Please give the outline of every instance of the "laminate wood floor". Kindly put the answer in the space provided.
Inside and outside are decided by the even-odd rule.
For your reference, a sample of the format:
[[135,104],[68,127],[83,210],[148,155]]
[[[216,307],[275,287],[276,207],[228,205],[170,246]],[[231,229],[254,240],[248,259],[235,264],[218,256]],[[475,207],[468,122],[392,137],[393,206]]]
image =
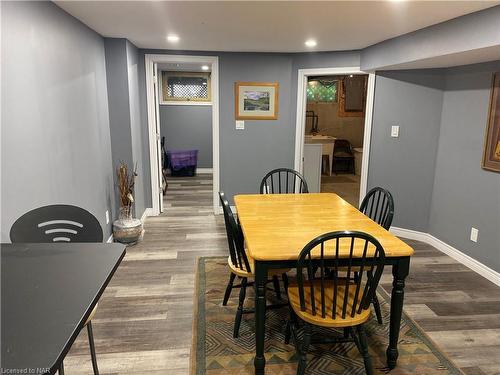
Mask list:
[[[127,254],[101,299],[93,323],[99,369],[102,375],[141,374],[188,374],[192,331],[194,280],[196,257],[227,255],[227,247],[223,217],[212,215],[212,175],[200,175],[193,178],[170,178],[163,215],[146,219],[144,241],[127,249]],[[417,255],[412,259],[411,272],[406,285],[405,310],[450,357],[469,375],[500,375],[500,288],[428,245],[409,240]],[[92,374],[86,330],[82,330],[65,361],[66,374]],[[388,269],[381,282],[382,287],[390,292],[392,278]]]

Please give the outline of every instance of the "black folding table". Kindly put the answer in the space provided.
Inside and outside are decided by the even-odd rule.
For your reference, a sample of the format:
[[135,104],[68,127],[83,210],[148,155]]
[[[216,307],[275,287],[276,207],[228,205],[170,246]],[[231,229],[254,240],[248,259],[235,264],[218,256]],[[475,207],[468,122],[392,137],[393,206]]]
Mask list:
[[119,265],[125,254],[125,246],[120,244],[92,243],[34,243],[30,244],[0,244],[1,271],[1,373],[52,374],[56,372]]

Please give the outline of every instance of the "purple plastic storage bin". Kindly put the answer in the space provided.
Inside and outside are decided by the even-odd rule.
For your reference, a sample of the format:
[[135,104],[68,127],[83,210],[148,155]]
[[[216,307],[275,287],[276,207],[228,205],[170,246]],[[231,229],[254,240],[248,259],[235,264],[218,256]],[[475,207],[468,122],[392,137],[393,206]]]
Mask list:
[[171,170],[172,176],[194,176],[196,172],[198,150],[188,150],[184,151],[167,151],[168,164]]

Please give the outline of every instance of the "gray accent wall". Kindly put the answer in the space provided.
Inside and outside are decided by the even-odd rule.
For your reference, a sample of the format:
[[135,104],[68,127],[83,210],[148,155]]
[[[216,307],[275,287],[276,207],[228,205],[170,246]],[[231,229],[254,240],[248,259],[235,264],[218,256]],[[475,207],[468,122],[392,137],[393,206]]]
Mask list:
[[140,96],[139,59],[139,50],[131,43],[127,39],[126,51],[127,49],[127,63],[130,110],[131,145],[134,164],[137,168],[138,175],[136,180],[135,191],[135,201],[134,205],[137,218],[141,218],[146,208],[152,207],[151,198],[151,190],[150,179],[145,178],[149,175],[150,166],[149,165],[149,148],[148,143],[147,130],[147,123],[142,123]]
[[[421,231],[432,235],[500,273],[500,174],[482,169],[481,164],[493,72],[500,71],[500,61],[494,62],[446,69],[379,72],[376,78],[376,85],[368,183],[368,187],[381,186],[388,188],[394,195],[396,208],[393,225],[407,229]],[[400,126],[400,138],[390,138],[390,128],[393,124]],[[479,229],[478,243],[470,241],[471,226]]]
[[[429,67],[434,58],[434,64],[440,62],[445,64],[433,66],[450,66],[482,61],[483,56],[499,56],[500,34],[500,5],[459,17],[406,34],[368,47],[361,51],[361,68],[367,71],[387,69],[400,69],[405,66],[420,64],[420,67]],[[463,63],[456,63],[462,59]]]
[[111,226],[106,224],[104,211],[113,209],[113,174],[112,170],[104,46],[102,37],[62,10],[51,2],[1,2],[1,49],[2,53],[1,118],[1,241],[9,242],[10,227],[15,220],[28,211],[41,206],[53,204],[72,204],[85,208],[99,219],[106,239],[111,234]]
[[136,180],[134,195],[134,203],[135,215],[140,218],[144,212],[145,208],[149,206],[150,198],[146,195],[149,190],[150,181],[146,179],[145,169],[149,171],[149,148],[144,148],[143,137],[147,135],[147,123],[143,124],[141,120],[141,112],[139,86],[138,59],[138,49],[126,39],[112,38],[105,38],[108,100],[109,100],[109,116],[113,164],[112,168],[115,181],[115,209],[112,216],[115,220],[118,216],[119,196],[116,186],[116,169],[121,162],[125,162],[131,170],[137,166],[138,176]]
[[[271,169],[282,167],[293,167],[295,126],[292,121],[293,111],[291,105],[291,94],[293,90],[291,86],[292,59],[289,55],[267,54],[223,54],[219,60],[220,77],[220,186],[232,200],[233,194],[258,193],[261,179]],[[245,121],[245,130],[235,130],[234,85],[235,81],[279,82],[279,111],[278,120],[253,120]]]
[[[488,119],[488,110],[493,72],[500,72],[500,60],[492,63],[474,65],[446,70],[441,124],[429,224],[429,233],[493,269],[500,273],[500,174],[482,169],[481,164],[486,126]],[[472,226],[480,230],[477,244],[469,240]]]
[[[220,186],[231,202],[235,193],[257,193],[261,178],[271,169],[281,167],[294,167],[297,79],[298,69],[309,68],[359,66],[360,60],[358,51],[295,54],[249,53],[215,53],[194,51],[140,50],[140,58],[141,100],[143,123],[147,124],[145,77],[144,68],[144,54],[174,54],[219,56],[220,136]],[[235,81],[277,81],[279,85],[279,120],[245,121],[245,130],[235,130],[234,97],[234,85]],[[169,121],[163,112],[162,119]]]
[[[383,72],[376,75],[373,119],[370,150],[368,188],[379,186],[389,189],[394,196],[396,208],[393,225],[404,228],[427,232],[434,179],[434,173],[439,136],[443,95],[442,89],[444,84],[443,74],[439,71],[429,70],[405,71]],[[400,126],[399,138],[390,138],[391,126]]]
[[160,105],[160,118],[161,136],[166,138],[166,150],[198,150],[198,168],[213,168],[212,155],[212,106],[208,105]]

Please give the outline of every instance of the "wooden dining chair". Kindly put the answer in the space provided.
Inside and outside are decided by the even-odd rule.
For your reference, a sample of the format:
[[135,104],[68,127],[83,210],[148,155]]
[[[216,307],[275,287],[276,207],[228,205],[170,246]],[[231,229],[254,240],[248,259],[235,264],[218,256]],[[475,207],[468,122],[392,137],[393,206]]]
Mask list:
[[[385,254],[381,244],[373,237],[367,233],[343,231],[345,232],[331,232],[318,236],[307,244],[300,253],[297,263],[297,282],[289,284],[288,293],[290,308],[290,319],[286,328],[285,342],[288,343],[292,335],[299,359],[297,374],[304,374],[306,367],[306,356],[311,342],[354,342],[363,358],[366,374],[372,375],[373,371],[363,324],[367,322],[370,316],[370,305],[383,271]],[[324,340],[312,341],[312,330],[314,326],[344,330],[343,336],[338,335]],[[300,343],[298,332],[300,320],[303,324],[303,336]],[[358,276],[354,279],[353,271],[356,267]],[[318,268],[319,274],[313,271],[314,266]]]
[[[40,243],[63,242],[103,242],[103,234],[101,226],[98,220],[89,212],[80,207],[69,205],[49,205],[32,210],[26,213],[16,220],[12,226],[10,232],[10,238],[12,243]],[[99,374],[94,343],[92,323],[91,321],[95,314],[97,309],[97,303],[85,323],[87,330],[93,371],[95,375]],[[64,375],[64,367],[62,362],[59,371],[59,375]]]
[[[387,230],[389,230],[394,216],[394,201],[391,193],[386,189],[379,187],[375,187],[368,192],[364,198],[360,206],[360,211]],[[377,295],[375,294],[372,302],[377,318],[378,323],[382,324],[383,322],[381,310]]]
[[298,172],[294,170],[286,168],[278,168],[267,173],[262,180],[260,186],[260,194],[281,194],[308,193],[308,187],[305,178]]
[[389,230],[394,216],[394,200],[392,194],[387,190],[381,187],[375,187],[368,192],[364,198],[360,206],[360,211],[387,230]]
[[[242,231],[233,214],[224,193],[219,191],[219,197],[223,208],[229,251],[228,264],[230,271],[229,281],[223,299],[223,306],[227,305],[232,289],[236,288],[240,288],[239,301],[235,321],[233,333],[234,338],[238,338],[242,315],[248,313],[253,313],[255,310],[245,310],[243,307],[246,295],[246,288],[254,284],[253,281],[247,280],[254,277],[254,262],[252,258],[248,256],[244,247],[244,239]],[[274,290],[278,299],[281,299],[279,280],[276,276],[282,275],[286,290],[288,280],[286,274],[290,269],[277,269],[269,271],[270,282],[272,281],[274,285]],[[277,308],[286,306],[286,304],[267,305],[267,308]],[[237,276],[241,280],[240,284],[234,286],[234,281]]]

